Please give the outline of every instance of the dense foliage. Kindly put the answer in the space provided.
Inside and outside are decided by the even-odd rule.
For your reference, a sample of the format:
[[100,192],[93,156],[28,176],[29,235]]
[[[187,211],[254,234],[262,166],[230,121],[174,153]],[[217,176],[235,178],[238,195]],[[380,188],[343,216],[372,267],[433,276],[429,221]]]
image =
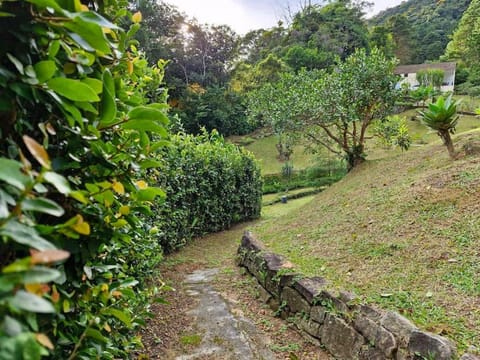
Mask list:
[[395,42],[395,54],[400,60],[402,64],[423,63],[428,60],[432,61],[436,60],[443,54],[448,43],[451,35],[456,28],[463,14],[472,0],[447,0],[443,1],[431,0],[408,0],[395,7],[390,8],[382,12],[370,20],[373,25],[382,26],[390,31]]
[[480,49],[480,19],[478,15],[480,11],[480,1],[476,0],[472,0],[470,5],[464,14],[458,27],[454,33],[451,41],[448,45],[446,51],[445,58],[452,61],[456,61],[459,65],[459,69],[457,73],[457,83],[462,85],[457,89],[461,92],[476,96],[480,95],[480,64],[478,56]]
[[163,150],[161,156],[161,166],[151,172],[151,178],[166,190],[167,196],[164,204],[154,206],[155,212],[153,223],[158,229],[158,237],[164,249],[172,251],[182,247],[193,237],[225,229],[237,222],[256,218],[260,216],[262,186],[259,167],[252,155],[242,148],[227,143],[215,132],[210,135],[206,133],[195,137],[181,134],[172,136],[171,145]]
[[[161,258],[161,248],[143,225],[142,217],[149,212],[149,202],[164,195],[160,189],[148,186],[144,180],[146,160],[154,149],[163,143],[151,140],[153,132],[158,140],[167,137],[165,93],[160,86],[163,75],[162,65],[147,69],[146,62],[129,43],[139,24],[141,14],[130,15],[119,1],[81,3],[77,1],[31,0],[1,2],[0,111],[1,132],[0,157],[0,359],[38,359],[45,354],[55,359],[127,358],[141,341],[131,333],[143,322],[146,314],[146,299],[150,294],[145,282]],[[113,22],[101,13],[109,13]]]

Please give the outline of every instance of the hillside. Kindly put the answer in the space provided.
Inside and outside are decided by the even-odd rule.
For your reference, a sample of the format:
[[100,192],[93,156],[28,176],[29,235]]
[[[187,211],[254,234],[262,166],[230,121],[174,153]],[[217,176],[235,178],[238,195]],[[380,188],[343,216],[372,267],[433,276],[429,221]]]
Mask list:
[[[252,229],[272,250],[283,254],[300,267],[304,273],[326,277],[333,285],[343,289],[351,289],[365,301],[396,309],[425,329],[455,339],[461,350],[480,342],[480,286],[478,282],[480,233],[480,156],[463,156],[452,163],[442,143],[436,143],[414,148],[408,152],[364,163],[345,178],[317,196],[307,205],[272,222],[264,221]],[[456,137],[456,145],[459,149],[466,141],[480,141],[480,132],[475,130]]]
[[[402,29],[394,27],[394,38],[399,42],[401,36],[401,41],[405,41],[405,37],[410,39],[408,46],[412,52],[411,56],[410,63],[422,63],[428,60],[432,61],[437,59],[443,54],[452,34],[456,28],[461,18],[471,1],[472,0],[446,0],[442,1],[434,0],[408,0],[395,7],[389,8],[375,16],[370,21],[372,25],[388,25],[396,18],[406,17],[406,24],[402,25]],[[399,33],[405,31],[409,32],[408,36]]]

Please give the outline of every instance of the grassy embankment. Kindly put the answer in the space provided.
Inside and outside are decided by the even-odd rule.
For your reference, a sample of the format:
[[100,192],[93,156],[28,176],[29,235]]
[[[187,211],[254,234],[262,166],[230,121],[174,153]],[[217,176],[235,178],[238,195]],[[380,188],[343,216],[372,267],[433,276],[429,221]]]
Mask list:
[[[434,133],[430,133],[416,121],[409,121],[415,145],[407,153],[383,151],[372,146],[370,160],[322,193],[304,200],[305,205],[282,216],[276,213],[273,221],[266,219],[255,226],[254,231],[273,250],[283,254],[299,266],[305,274],[325,276],[334,287],[354,290],[366,302],[397,310],[427,330],[456,339],[461,349],[480,343],[480,284],[477,277],[480,272],[479,252],[480,239],[480,156],[462,157],[456,161],[450,161],[446,150]],[[480,118],[462,117],[457,130],[465,133],[456,138],[457,149],[467,140],[480,139],[480,132],[471,129],[480,125]],[[261,149],[260,145],[266,139],[260,139],[252,150]],[[276,211],[282,212],[282,205],[275,205]],[[257,152],[257,156],[265,154],[265,149]]]

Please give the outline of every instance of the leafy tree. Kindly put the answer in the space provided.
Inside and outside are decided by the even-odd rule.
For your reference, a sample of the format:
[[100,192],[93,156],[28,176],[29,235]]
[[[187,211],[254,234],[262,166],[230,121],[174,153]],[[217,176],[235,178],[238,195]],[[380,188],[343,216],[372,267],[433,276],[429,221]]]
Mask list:
[[325,62],[329,65],[334,64],[335,56],[339,56],[342,60],[353,54],[356,49],[363,48],[368,48],[368,31],[366,25],[362,19],[364,14],[363,9],[365,5],[363,2],[355,2],[347,0],[336,0],[324,6],[316,5],[309,5],[304,7],[300,12],[295,15],[286,40],[289,45],[300,45],[306,48],[316,49],[319,54],[315,56],[320,60],[316,67],[319,68],[325,67]]
[[452,99],[451,95],[446,99],[442,96],[439,97],[435,103],[430,103],[427,110],[419,112],[423,123],[430,128],[437,131],[438,136],[441,138],[448,151],[451,158],[455,159],[456,155],[453,143],[450,134],[454,134],[457,126],[458,120],[457,110],[458,102]]
[[425,87],[431,87],[438,90],[441,88],[445,75],[444,71],[440,69],[429,69],[423,70],[418,71],[416,75],[416,79],[420,85],[420,86]]
[[365,157],[364,153],[368,127],[376,120],[383,121],[393,106],[396,98],[395,86],[398,78],[393,74],[395,61],[386,59],[381,51],[374,48],[369,56],[362,48],[344,61],[339,63],[332,72],[322,71],[302,71],[297,74],[285,74],[277,84],[268,84],[250,96],[250,116],[262,114],[267,123],[279,132],[300,132],[312,146],[324,146],[332,152],[338,154],[344,154],[351,169],[363,161]]
[[210,132],[215,129],[221,134],[225,136],[245,134],[252,130],[245,113],[246,109],[243,97],[231,90],[217,86],[209,87],[205,89],[201,88],[195,90],[195,87],[191,86],[174,112],[179,115],[183,125],[184,130],[191,134],[200,134],[203,128]]
[[469,7],[465,12],[458,26],[453,35],[451,42],[448,44],[445,57],[451,60],[460,60],[465,62],[469,66],[476,64],[478,64],[478,54],[480,50],[480,20],[478,15],[480,12],[480,0],[472,0]]
[[282,74],[291,70],[283,60],[273,54],[269,54],[266,58],[262,60],[253,66],[246,63],[240,63],[234,71],[231,80],[230,85],[233,90],[241,93],[245,93],[252,90],[257,89],[263,85],[269,83],[274,83],[279,80]]
[[417,45],[413,35],[411,27],[406,16],[402,15],[403,16],[396,16],[389,19],[388,25],[391,29],[391,33],[393,34],[393,38],[395,43],[395,47],[394,51],[395,55],[399,60],[401,64],[408,64],[415,63],[416,61],[414,52],[417,47]]
[[371,48],[375,47],[383,51],[387,58],[393,58],[395,55],[394,51],[396,46],[393,35],[391,31],[392,30],[385,26],[374,26],[370,31],[370,46]]
[[[452,34],[457,26],[463,14],[470,4],[471,0],[407,0],[396,6],[385,10],[368,21],[373,25],[378,26],[378,25],[387,26],[393,35],[398,47],[397,52],[401,55],[400,59],[402,63],[423,63],[427,61],[435,61],[443,54]],[[405,23],[400,28],[398,33],[394,28],[389,27],[389,23],[396,22],[394,18],[404,17]]]

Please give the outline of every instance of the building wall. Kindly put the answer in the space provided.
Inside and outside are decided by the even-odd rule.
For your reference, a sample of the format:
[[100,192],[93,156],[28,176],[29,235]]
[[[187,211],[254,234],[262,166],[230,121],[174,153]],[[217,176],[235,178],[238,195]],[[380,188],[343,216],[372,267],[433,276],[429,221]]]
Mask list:
[[[441,91],[444,92],[454,92],[455,72],[454,70],[451,71],[446,71],[442,87],[441,86]],[[407,74],[400,74],[401,78],[400,82],[398,83],[398,87],[400,87],[403,83],[407,83],[409,84],[411,89],[415,89],[419,87],[419,83],[416,79],[416,73],[411,73]]]

